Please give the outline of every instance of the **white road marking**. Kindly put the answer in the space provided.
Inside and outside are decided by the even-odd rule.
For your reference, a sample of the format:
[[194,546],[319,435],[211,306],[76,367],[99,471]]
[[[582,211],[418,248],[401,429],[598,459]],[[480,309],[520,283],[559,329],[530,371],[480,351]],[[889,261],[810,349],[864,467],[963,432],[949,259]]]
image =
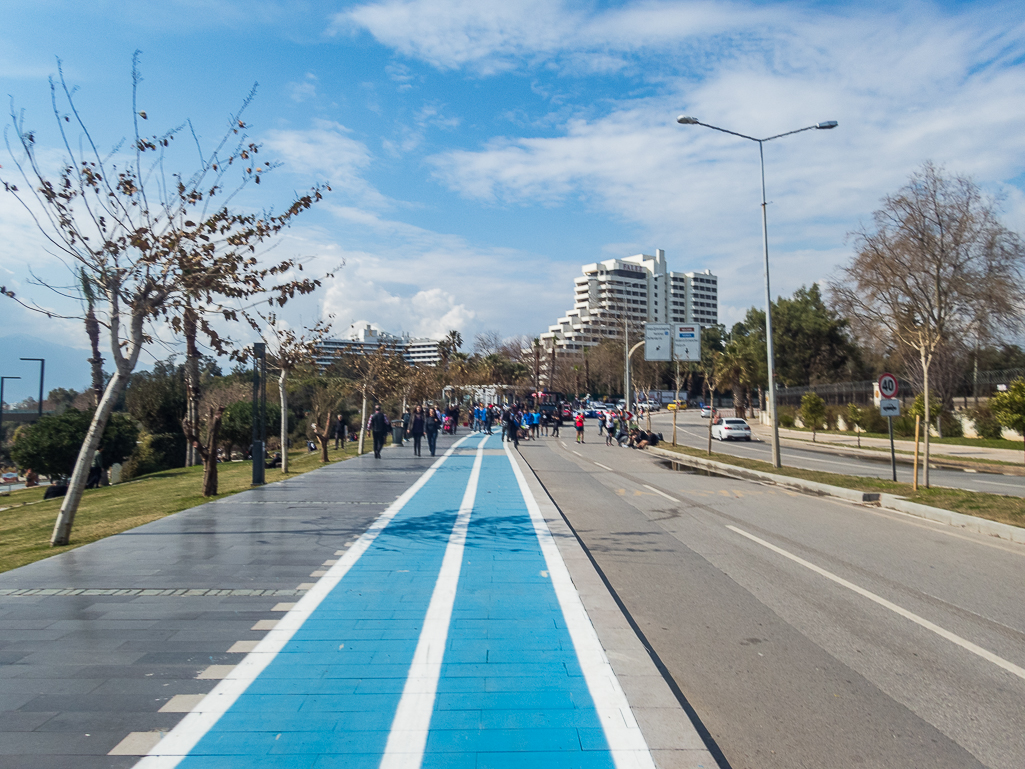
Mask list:
[[282,619],[275,621],[262,620],[256,624],[274,622],[273,627],[254,650],[237,665],[229,678],[225,679],[208,694],[196,709],[187,715],[135,765],[135,769],[172,769],[178,765],[286,645],[318,606],[337,585],[388,524],[428,481],[439,468],[469,436],[465,436],[454,444],[376,519],[364,534],[355,541],[345,554]]
[[572,453],[576,454],[577,456],[582,457],[583,455],[578,452],[574,450],[572,450]]
[[603,464],[598,462],[594,462],[595,465],[609,471],[614,472],[613,468],[607,466]]
[[[506,452],[531,519],[546,562],[552,583],[586,682],[605,735],[606,741],[617,769],[655,769],[655,764],[623,690],[603,648],[551,533],[516,459],[506,446]],[[625,726],[611,727],[616,721],[625,722]]]
[[486,439],[479,444],[470,476],[446,549],[402,695],[390,731],[380,769],[419,769],[422,762],[435,701],[460,574],[467,532],[475,501]]
[[988,661],[1020,678],[1025,680],[1025,669],[943,628],[920,616],[828,571],[770,543],[731,525],[726,525],[727,528],[775,552],[856,593],[933,632],[943,638]]
[[652,486],[645,484],[642,485],[646,488],[665,498],[677,503],[679,503],[679,500],[671,496]]

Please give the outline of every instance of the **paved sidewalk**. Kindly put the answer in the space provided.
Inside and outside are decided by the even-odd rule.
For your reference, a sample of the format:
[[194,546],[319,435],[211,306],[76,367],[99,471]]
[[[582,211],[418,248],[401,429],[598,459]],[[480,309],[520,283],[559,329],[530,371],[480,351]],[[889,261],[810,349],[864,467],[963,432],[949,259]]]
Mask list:
[[[509,766],[654,767],[651,740],[658,766],[714,766],[687,720],[650,675],[643,731],[601,643],[624,630],[610,617],[585,559],[571,557],[572,577],[561,554],[574,545],[564,531],[552,538],[556,512],[542,513],[520,460],[494,437],[475,435],[444,443],[446,457],[417,459],[400,447],[386,450],[384,459],[359,458],[212,503],[0,576],[0,727],[0,767],[130,767],[163,767],[504,767]],[[655,674],[637,640],[622,636],[617,658]],[[603,626],[592,626],[576,584],[587,584],[583,602],[601,609]],[[659,733],[672,723],[673,740]]]
[[[932,456],[942,456],[966,460],[987,460],[1021,464],[1025,455],[1021,450],[1001,449],[978,446],[967,446],[930,442],[930,452]],[[854,435],[844,435],[820,432],[816,434],[816,442],[857,450],[858,446],[858,438]],[[784,428],[779,428],[780,437],[811,444],[812,440],[809,432]],[[861,436],[861,447],[890,448],[889,438],[878,438]],[[762,440],[771,440],[771,428],[756,422],[751,422],[753,433]],[[895,437],[894,444],[897,451],[914,452],[914,440]],[[919,447],[920,452],[924,451],[924,442],[920,438]]]

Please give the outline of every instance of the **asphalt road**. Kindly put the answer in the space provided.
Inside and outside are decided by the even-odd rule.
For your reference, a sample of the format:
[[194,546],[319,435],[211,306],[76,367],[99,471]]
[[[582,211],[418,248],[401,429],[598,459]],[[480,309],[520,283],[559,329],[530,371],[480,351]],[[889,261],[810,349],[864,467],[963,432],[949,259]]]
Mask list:
[[893,513],[754,483],[671,471],[647,453],[609,447],[591,430],[587,445],[549,438],[521,444],[521,451],[592,557],[669,678],[698,717],[724,767],[760,769],[768,767],[1007,767],[1025,767],[1025,634],[1024,547]]
[[[780,448],[783,463],[793,467],[852,475],[891,479],[890,461],[876,461],[811,449],[799,449],[784,445]],[[932,467],[930,471],[930,483],[934,486],[943,486],[974,491],[1025,497],[1025,478],[1000,474],[974,473]],[[696,411],[680,412],[677,424],[677,443],[703,449],[707,447],[708,420],[700,417]],[[724,453],[771,462],[771,444],[754,438],[751,442],[725,442],[713,441],[713,453]],[[652,416],[652,430],[662,433],[668,441],[672,438],[672,413],[661,412]],[[897,463],[897,481],[910,483],[912,479],[912,466]]]

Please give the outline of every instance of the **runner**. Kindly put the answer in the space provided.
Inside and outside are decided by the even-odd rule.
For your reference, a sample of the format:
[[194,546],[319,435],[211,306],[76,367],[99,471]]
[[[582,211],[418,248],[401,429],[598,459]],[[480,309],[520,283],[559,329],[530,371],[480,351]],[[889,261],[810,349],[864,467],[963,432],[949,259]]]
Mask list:
[[576,443],[584,443],[584,416],[583,411],[579,411],[575,418],[576,436]]

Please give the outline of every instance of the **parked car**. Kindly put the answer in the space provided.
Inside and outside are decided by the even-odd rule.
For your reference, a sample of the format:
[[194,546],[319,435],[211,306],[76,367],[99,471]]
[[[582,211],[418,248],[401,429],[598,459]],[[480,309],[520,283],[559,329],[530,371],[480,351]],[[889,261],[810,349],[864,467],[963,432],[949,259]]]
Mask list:
[[7,472],[0,475],[0,484],[15,484],[19,482],[19,478],[18,473],[14,472]]
[[700,408],[700,416],[703,418],[711,418],[713,410],[711,407],[702,405]]
[[667,410],[687,410],[687,402],[681,400],[679,401],[671,401],[667,406]]
[[712,437],[721,441],[730,440],[743,440],[750,441],[752,437],[751,429],[748,423],[744,419],[736,418],[717,418],[712,425]]

